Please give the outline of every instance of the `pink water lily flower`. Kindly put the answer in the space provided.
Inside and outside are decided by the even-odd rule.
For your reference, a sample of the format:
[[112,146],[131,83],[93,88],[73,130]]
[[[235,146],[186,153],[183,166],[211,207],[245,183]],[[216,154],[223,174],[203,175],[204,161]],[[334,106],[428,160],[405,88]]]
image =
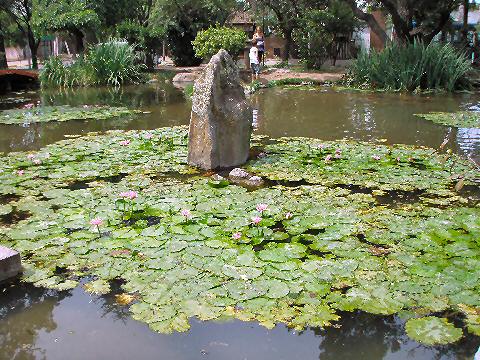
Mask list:
[[256,225],[258,225],[262,220],[262,218],[258,216],[254,216],[256,217],[252,217],[252,219],[251,219],[253,224]]
[[256,210],[261,213],[267,210],[268,209],[268,205],[263,203],[256,205]]
[[120,197],[123,198],[127,198],[131,200],[138,198],[138,193],[134,191],[130,190],[130,191],[120,193]]
[[39,159],[34,159],[33,162],[35,165],[39,165],[43,162]]
[[93,226],[97,226],[97,227],[103,224],[103,220],[100,218],[95,218],[91,220],[90,223]]
[[293,214],[290,212],[289,212],[285,214],[285,219],[289,220],[293,218]]
[[372,158],[373,159],[377,161],[381,160],[381,157],[377,155],[373,155]]
[[237,232],[233,234],[232,237],[234,240],[238,240],[241,239],[242,235],[240,232]]
[[192,214],[191,214],[190,210],[186,209],[182,209],[184,210],[181,210],[181,215],[185,217],[186,219],[190,219],[192,218]]
[[122,140],[124,141],[120,141],[119,144],[122,146],[126,146],[130,145],[131,141],[130,143],[130,140]]
[[327,157],[326,155],[325,162],[330,162],[332,159],[332,155],[328,155]]
[[27,157],[28,160],[33,160],[35,157],[35,155],[33,154],[28,154]]
[[33,105],[35,104],[32,103],[24,105],[24,108],[27,109],[31,109],[35,106]]
[[24,170],[21,170],[17,171],[17,173],[18,176],[22,176],[26,173],[25,172]]
[[144,136],[144,138],[148,140],[152,139],[154,135],[151,133],[146,133]]

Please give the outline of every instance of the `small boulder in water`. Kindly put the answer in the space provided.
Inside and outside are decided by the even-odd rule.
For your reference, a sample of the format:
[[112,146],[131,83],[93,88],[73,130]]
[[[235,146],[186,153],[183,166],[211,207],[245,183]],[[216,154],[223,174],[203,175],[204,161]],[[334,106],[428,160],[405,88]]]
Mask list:
[[263,182],[264,182],[262,178],[258,176],[253,176],[249,178],[249,182],[253,184],[251,185],[258,186],[259,186],[263,184]]
[[229,173],[229,177],[231,178],[238,179],[246,179],[250,178],[250,174],[244,170],[240,168],[235,168]]

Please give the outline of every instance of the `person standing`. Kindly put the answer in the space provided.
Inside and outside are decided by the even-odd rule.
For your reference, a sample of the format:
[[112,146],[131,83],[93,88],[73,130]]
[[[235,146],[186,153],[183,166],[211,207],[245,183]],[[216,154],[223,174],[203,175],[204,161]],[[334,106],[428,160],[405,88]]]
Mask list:
[[265,36],[261,27],[260,26],[256,28],[256,31],[253,37],[253,40],[256,40],[257,44],[258,52],[258,60],[260,65],[264,60],[265,48]]
[[252,82],[257,79],[260,71],[259,56],[259,52],[257,46],[257,41],[254,39],[252,42],[252,47],[250,50],[249,54],[250,64],[252,72]]

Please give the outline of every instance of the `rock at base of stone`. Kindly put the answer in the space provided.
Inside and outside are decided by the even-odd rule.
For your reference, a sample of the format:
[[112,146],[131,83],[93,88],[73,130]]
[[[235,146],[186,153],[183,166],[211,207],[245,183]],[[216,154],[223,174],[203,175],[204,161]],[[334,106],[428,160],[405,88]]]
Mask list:
[[7,280],[16,276],[22,272],[21,259],[20,254],[17,252],[8,248],[0,246],[0,282]]
[[252,109],[246,99],[237,69],[231,57],[225,50],[221,50],[217,55],[213,56],[210,62],[195,83],[192,101],[192,111],[190,123],[188,163],[192,165],[206,170],[234,167],[244,164],[248,160],[250,145],[250,138],[252,130]]

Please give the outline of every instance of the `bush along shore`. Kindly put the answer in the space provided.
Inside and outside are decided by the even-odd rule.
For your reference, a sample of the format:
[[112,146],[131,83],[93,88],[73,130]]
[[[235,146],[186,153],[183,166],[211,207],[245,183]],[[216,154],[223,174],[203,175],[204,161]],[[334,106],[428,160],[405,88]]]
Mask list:
[[427,46],[420,41],[405,45],[396,43],[390,45],[382,52],[371,51],[370,53],[363,52],[350,68],[345,80],[346,85],[359,88],[395,91],[434,90],[452,91],[464,89],[469,87],[468,73],[471,69],[470,61],[465,54],[455,49],[449,44],[431,43]]
[[46,61],[39,77],[42,87],[66,87],[89,86],[118,86],[126,84],[134,84],[146,81],[146,77],[142,72],[147,68],[140,63],[134,47],[123,41],[114,39],[104,43],[102,43],[91,47],[84,56],[78,59],[72,65],[65,65],[60,57],[52,57]]

